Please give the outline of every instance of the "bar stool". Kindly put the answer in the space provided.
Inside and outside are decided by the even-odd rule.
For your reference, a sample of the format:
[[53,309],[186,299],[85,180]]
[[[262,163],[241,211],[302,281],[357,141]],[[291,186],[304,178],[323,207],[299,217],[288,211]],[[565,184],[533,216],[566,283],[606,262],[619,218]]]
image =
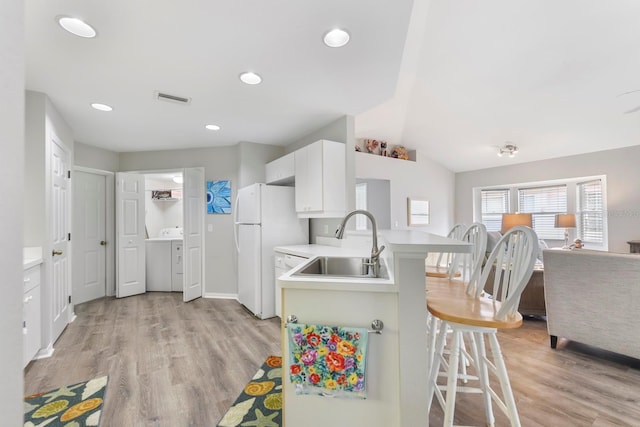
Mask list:
[[[494,426],[493,401],[506,414],[512,427],[521,425],[497,336],[497,329],[516,328],[522,324],[522,316],[517,312],[520,296],[531,276],[536,258],[538,240],[534,231],[528,227],[518,226],[513,228],[502,237],[492,252],[477,283],[485,283],[493,265],[503,269],[503,274],[494,274],[494,298],[482,295],[484,286],[477,286],[473,294],[461,296],[459,290],[450,292],[442,290],[428,294],[427,307],[430,314],[441,322],[435,346],[435,351],[428,380],[428,410],[430,410],[434,394],[443,409],[445,426],[453,426],[456,392],[482,393],[487,426]],[[468,359],[476,370],[479,387],[458,386],[459,375],[458,366],[461,357]],[[475,344],[471,346],[471,354],[463,352],[463,334],[470,334]],[[490,386],[489,372],[499,379],[503,398]],[[452,337],[447,360],[445,351],[446,335],[450,328]],[[447,386],[436,383],[440,374],[447,377]],[[485,336],[490,345],[492,360],[486,350]]]
[[[480,277],[482,263],[487,245],[487,234],[486,227],[480,223],[473,223],[465,231],[459,240],[472,244],[473,248],[472,252],[467,254],[456,254],[453,258],[449,277],[443,278],[427,276],[427,299],[439,292],[444,292],[448,295],[456,293],[460,294],[460,298],[464,298],[467,294],[475,295]],[[433,358],[436,338],[440,325],[438,319],[427,313],[427,326],[429,347],[427,365],[429,371]],[[466,368],[469,362],[463,357],[459,363],[463,378],[467,375]]]
[[[440,253],[434,266],[426,266],[426,275],[430,277],[446,278],[450,276],[453,259],[453,253]],[[449,232],[446,237],[458,240],[461,239],[467,228],[465,224],[457,223],[453,227]]]

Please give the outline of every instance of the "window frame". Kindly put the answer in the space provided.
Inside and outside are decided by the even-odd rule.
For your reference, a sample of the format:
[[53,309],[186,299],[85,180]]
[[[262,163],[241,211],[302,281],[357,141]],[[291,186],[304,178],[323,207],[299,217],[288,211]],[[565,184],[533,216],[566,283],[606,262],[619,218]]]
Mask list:
[[[567,205],[567,213],[578,213],[579,204],[578,195],[578,185],[590,181],[600,180],[602,184],[602,243],[590,242],[585,242],[585,248],[590,249],[608,251],[607,192],[607,182],[606,175],[596,175],[594,176],[588,176],[554,180],[510,183],[505,183],[497,185],[490,185],[473,188],[473,219],[477,222],[482,222],[482,190],[509,190],[509,212],[518,212],[518,205],[519,201],[518,190],[520,189],[561,185],[566,185]],[[551,246],[562,246],[564,243],[564,239],[542,239],[547,242],[551,242]],[[571,242],[578,237],[579,227],[573,229],[569,229],[569,237]],[[580,218],[576,217],[576,222],[580,221]]]

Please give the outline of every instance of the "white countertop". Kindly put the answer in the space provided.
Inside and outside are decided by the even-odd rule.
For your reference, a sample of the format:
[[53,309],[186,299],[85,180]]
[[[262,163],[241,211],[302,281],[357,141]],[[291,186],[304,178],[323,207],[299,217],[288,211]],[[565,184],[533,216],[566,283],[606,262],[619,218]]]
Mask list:
[[23,250],[23,269],[25,270],[40,264],[43,262],[42,255],[42,247],[24,247]]
[[183,238],[181,237],[154,237],[156,238],[152,238],[146,239],[146,242],[157,242],[176,241],[183,241]]
[[472,244],[425,232],[410,230],[382,230],[379,234],[383,242],[393,252],[422,252],[426,254],[429,252],[441,252],[468,253],[472,251]]
[[279,246],[274,248],[274,251],[278,252],[302,257],[311,258],[315,256],[335,256],[354,257],[361,256],[366,257],[370,256],[371,248],[330,246],[318,244],[308,244],[306,245],[301,245]]

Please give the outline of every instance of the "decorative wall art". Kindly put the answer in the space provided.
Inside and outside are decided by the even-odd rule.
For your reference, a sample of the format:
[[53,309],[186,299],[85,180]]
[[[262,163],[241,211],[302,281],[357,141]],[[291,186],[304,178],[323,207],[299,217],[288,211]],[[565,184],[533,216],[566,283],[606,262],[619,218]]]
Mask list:
[[207,181],[207,214],[231,214],[231,185],[229,180],[215,180],[213,181]]
[[407,221],[409,226],[422,226],[429,225],[430,221],[429,201],[425,200],[419,200],[415,199],[407,198]]

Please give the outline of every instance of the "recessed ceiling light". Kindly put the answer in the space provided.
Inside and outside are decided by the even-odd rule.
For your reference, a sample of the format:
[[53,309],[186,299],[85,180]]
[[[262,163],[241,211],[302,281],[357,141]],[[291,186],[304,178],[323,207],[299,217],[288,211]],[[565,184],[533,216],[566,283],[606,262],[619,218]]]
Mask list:
[[349,33],[343,30],[339,29],[333,29],[325,34],[323,40],[325,44],[329,47],[335,48],[337,47],[341,47],[345,45],[349,42],[350,37]]
[[67,31],[77,36],[85,38],[91,38],[95,37],[97,33],[94,28],[80,19],[66,16],[58,16],[57,20],[60,26]]
[[175,176],[173,177],[172,178],[173,182],[180,184],[182,184],[184,181],[182,176]]
[[214,131],[220,130],[221,128],[220,126],[213,124],[209,124],[205,126],[206,129]]
[[247,84],[251,85],[255,85],[261,83],[262,79],[258,74],[251,72],[243,72],[245,73],[241,73],[239,77],[241,81]]
[[100,111],[104,111],[109,112],[107,111],[111,111],[114,109],[110,106],[105,104],[97,103],[92,103],[91,106],[93,108]]

